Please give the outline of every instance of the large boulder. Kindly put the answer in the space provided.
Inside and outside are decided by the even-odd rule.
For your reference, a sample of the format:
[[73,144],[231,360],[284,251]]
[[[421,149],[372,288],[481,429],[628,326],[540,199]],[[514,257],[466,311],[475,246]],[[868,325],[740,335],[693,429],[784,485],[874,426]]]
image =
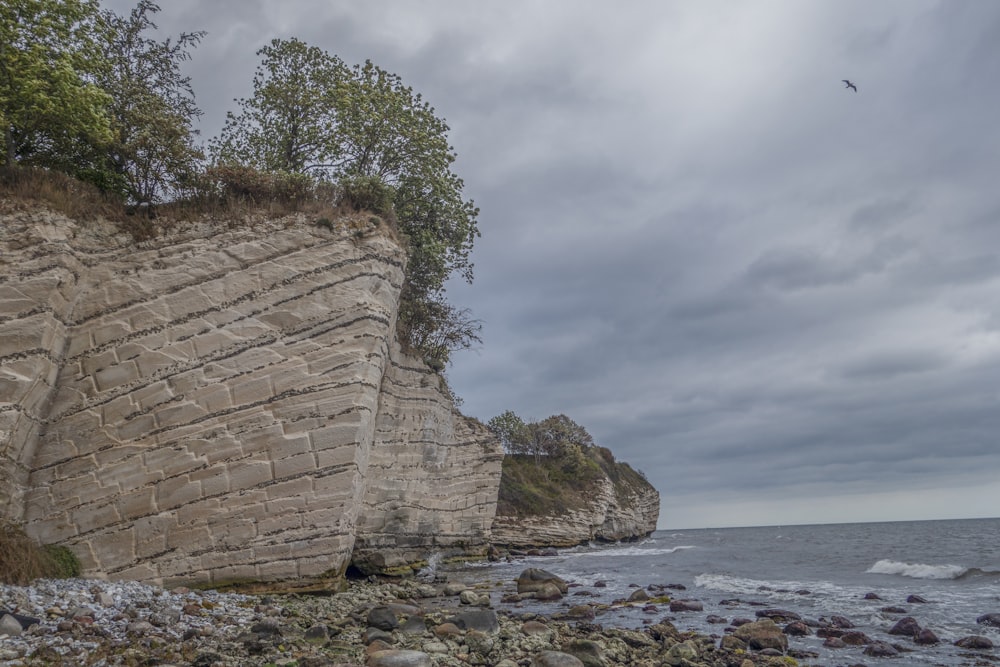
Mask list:
[[769,649],[774,649],[784,652],[788,650],[788,638],[774,621],[765,618],[761,620],[741,625],[734,631],[733,635],[742,640],[752,649],[758,651]]
[[985,625],[996,627],[1000,627],[1000,613],[990,613],[979,616],[976,620],[976,624]]
[[547,583],[555,585],[562,594],[568,593],[568,585],[566,581],[554,574],[545,570],[537,568],[526,568],[519,576],[516,581],[517,585],[517,593],[522,594],[535,593],[541,591]]
[[907,616],[899,620],[888,632],[892,635],[900,635],[904,636],[915,637],[921,630],[919,623],[912,617]]

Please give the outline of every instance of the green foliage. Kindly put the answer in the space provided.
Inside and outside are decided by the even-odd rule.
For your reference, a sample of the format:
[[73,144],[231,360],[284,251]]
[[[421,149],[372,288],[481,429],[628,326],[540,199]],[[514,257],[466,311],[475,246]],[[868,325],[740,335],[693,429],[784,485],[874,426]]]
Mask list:
[[247,201],[253,203],[279,202],[284,204],[310,200],[317,196],[317,182],[307,174],[272,171],[267,173],[248,166],[226,164],[208,168],[198,177],[197,190],[202,196],[216,197],[224,201]]
[[342,178],[338,184],[339,203],[348,207],[355,211],[368,211],[382,215],[393,216],[393,206],[394,192],[393,188],[377,177],[355,175]]
[[595,445],[587,430],[565,415],[554,415],[538,422],[526,422],[509,410],[489,420],[487,427],[499,437],[507,452],[503,462],[497,513],[511,516],[558,515],[570,507],[578,507],[587,504],[600,480],[611,479],[620,502],[626,502],[630,494],[650,486],[644,477],[625,463],[616,462],[609,449]]
[[0,583],[18,585],[27,585],[36,579],[44,577],[64,578],[79,576],[81,569],[79,561],[66,547],[54,546],[41,546],[26,535],[22,527],[13,523],[0,521]]
[[66,169],[65,156],[77,153],[80,146],[106,145],[111,138],[110,120],[106,110],[110,100],[108,94],[93,82],[94,74],[104,66],[95,42],[98,33],[99,10],[97,0],[5,0],[0,6],[0,124],[3,134],[3,160],[9,168],[18,163]]
[[58,545],[44,545],[42,549],[50,564],[48,576],[56,578],[69,578],[80,577],[82,570],[81,565],[77,557],[71,550],[64,546]]
[[245,165],[259,170],[298,173],[323,173],[340,163],[341,150],[337,136],[337,102],[349,70],[340,59],[294,38],[289,40],[275,39],[256,53],[263,58],[253,77],[253,97],[238,100],[239,113],[229,113],[221,135],[209,144],[215,162]]
[[193,120],[202,114],[195,104],[190,78],[181,74],[180,65],[190,59],[190,49],[198,44],[205,32],[182,33],[176,41],[169,39],[160,42],[145,35],[156,28],[151,16],[161,10],[152,0],[141,0],[126,18],[106,10],[102,16],[104,25],[102,45],[103,67],[98,71],[97,82],[110,97],[109,111],[113,136],[105,154],[110,172],[120,179],[123,194],[133,203],[152,203],[160,201],[164,192],[175,191],[196,173],[203,155],[194,143]]
[[507,410],[499,415],[495,416],[488,421],[486,425],[491,432],[498,437],[505,451],[512,454],[518,451],[522,443],[528,440],[527,427],[523,419],[511,410]]
[[262,59],[253,79],[253,97],[239,100],[239,113],[230,113],[221,135],[209,144],[216,165],[241,165],[267,172],[305,173],[339,184],[340,202],[356,210],[367,209],[394,220],[407,241],[408,256],[407,273],[401,297],[400,323],[404,341],[436,368],[443,368],[454,350],[465,349],[479,342],[480,323],[465,310],[448,305],[444,295],[446,280],[456,272],[469,282],[472,278],[471,249],[476,238],[478,209],[461,195],[465,184],[449,168],[456,158],[447,138],[448,126],[422,98],[396,76],[369,62],[349,69],[339,58],[295,39],[275,40],[258,52]]

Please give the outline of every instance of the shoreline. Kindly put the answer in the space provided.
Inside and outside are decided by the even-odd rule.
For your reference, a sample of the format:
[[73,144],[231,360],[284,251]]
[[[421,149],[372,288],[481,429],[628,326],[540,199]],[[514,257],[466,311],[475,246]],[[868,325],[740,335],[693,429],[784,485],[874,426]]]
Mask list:
[[[487,570],[464,570],[437,574],[433,582],[417,578],[395,581],[353,580],[345,592],[330,594],[247,594],[177,588],[167,590],[134,582],[82,579],[40,580],[30,587],[0,586],[0,610],[15,612],[27,627],[5,636],[3,628],[14,617],[0,615],[0,667],[33,667],[37,665],[159,665],[163,667],[340,667],[348,665],[376,667],[464,667],[470,665],[498,667],[596,667],[615,665],[699,667],[762,667],[824,664],[817,653],[805,650],[779,618],[745,619],[712,635],[678,629],[672,622],[675,601],[667,591],[635,587],[631,598],[616,603],[640,608],[648,617],[639,628],[601,624],[601,616],[609,607],[586,602],[586,586],[570,583],[555,593],[521,592],[517,581],[498,579]],[[876,650],[905,652],[906,646],[873,641]],[[992,650],[977,656],[992,661]]]
[[718,641],[703,635],[679,632],[668,622],[655,621],[642,629],[607,628],[594,621],[593,611],[576,620],[553,618],[567,610],[554,601],[551,614],[521,611],[499,600],[517,590],[514,582],[495,581],[486,576],[476,581],[425,582],[415,579],[393,582],[354,581],[345,592],[328,595],[284,594],[270,596],[183,589],[166,590],[138,583],[82,579],[40,580],[28,587],[0,586],[0,608],[33,622],[16,635],[0,635],[0,664],[4,667],[32,667],[36,665],[105,665],[331,667],[366,665],[373,667],[411,667],[485,665],[500,667],[537,666],[698,664],[735,666],[790,664],[781,657],[757,655],[749,662],[716,648]]

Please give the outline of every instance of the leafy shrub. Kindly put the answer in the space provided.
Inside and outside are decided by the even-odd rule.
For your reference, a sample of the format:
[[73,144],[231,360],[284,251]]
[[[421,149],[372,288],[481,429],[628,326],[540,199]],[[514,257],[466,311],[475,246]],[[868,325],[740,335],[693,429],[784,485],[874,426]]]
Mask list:
[[313,200],[316,195],[316,181],[308,175],[298,173],[278,172],[265,172],[247,166],[226,164],[209,167],[197,180],[195,187],[196,192],[204,197],[260,203],[277,202],[285,204]]
[[384,216],[392,215],[395,190],[379,178],[374,176],[349,176],[340,180],[338,184],[338,203],[355,211],[369,211]]
[[80,576],[82,569],[79,560],[76,556],[69,548],[59,545],[44,545],[42,549],[49,562],[50,567],[48,571],[48,576],[56,578],[72,578]]

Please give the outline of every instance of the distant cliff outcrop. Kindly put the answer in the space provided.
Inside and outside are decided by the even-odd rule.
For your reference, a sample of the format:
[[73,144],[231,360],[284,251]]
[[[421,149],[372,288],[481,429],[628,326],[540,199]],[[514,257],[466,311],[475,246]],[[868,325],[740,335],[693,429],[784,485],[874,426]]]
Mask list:
[[592,541],[630,541],[649,535],[656,529],[660,504],[659,493],[645,478],[626,463],[615,461],[609,449],[592,446],[572,449],[562,456],[507,455],[504,459],[497,514],[492,531],[494,544],[510,547],[568,547]]
[[78,556],[87,574],[162,583],[278,582],[296,588],[322,587],[342,575],[352,562],[363,571],[402,571],[435,551],[484,552],[495,513],[502,457],[498,442],[482,425],[459,414],[441,377],[401,350],[394,335],[406,254],[381,225],[366,216],[321,227],[300,216],[251,224],[194,223],[142,245],[97,225],[83,225],[45,210],[4,212],[0,224],[0,519],[20,521],[38,541],[66,545]]

